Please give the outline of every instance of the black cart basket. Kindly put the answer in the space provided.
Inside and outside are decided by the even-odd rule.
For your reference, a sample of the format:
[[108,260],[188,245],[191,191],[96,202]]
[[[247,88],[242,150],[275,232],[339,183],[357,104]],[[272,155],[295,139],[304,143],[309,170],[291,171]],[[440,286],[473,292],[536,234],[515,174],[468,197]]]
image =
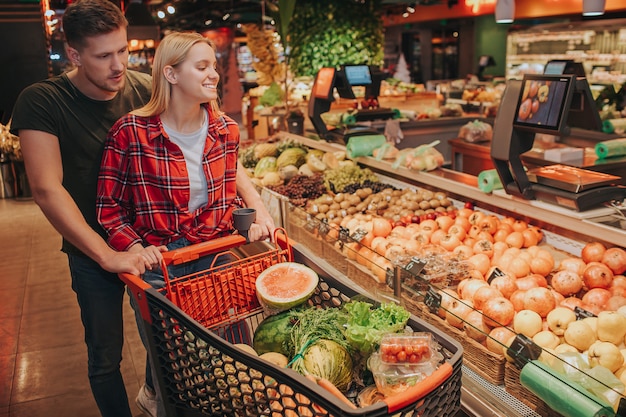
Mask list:
[[[441,347],[445,360],[433,374],[406,391],[363,408],[352,409],[322,388],[291,369],[278,367],[235,346],[220,336],[234,323],[244,322],[253,331],[266,316],[256,297],[254,281],[261,272],[271,265],[292,260],[294,255],[285,234],[278,233],[274,244],[267,244],[264,250],[245,251],[248,246],[243,238],[235,235],[165,253],[164,265],[187,262],[212,253],[227,253],[236,260],[224,265],[216,266],[200,273],[178,278],[166,278],[166,285],[160,292],[136,276],[120,274],[139,306],[148,340],[149,351],[168,416],[253,416],[288,417],[361,416],[366,417],[389,416],[425,416],[438,417],[455,416],[460,408],[462,345],[413,315],[407,324],[415,330],[431,332]],[[339,307],[355,296],[363,297],[353,289],[320,271],[320,282],[308,304],[326,307]]]

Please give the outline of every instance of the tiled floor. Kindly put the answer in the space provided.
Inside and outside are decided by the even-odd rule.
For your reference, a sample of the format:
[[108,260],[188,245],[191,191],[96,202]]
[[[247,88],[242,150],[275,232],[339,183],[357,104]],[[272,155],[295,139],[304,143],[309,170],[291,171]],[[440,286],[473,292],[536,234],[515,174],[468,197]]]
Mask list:
[[[100,417],[89,387],[87,376],[87,357],[76,297],[70,286],[70,278],[66,257],[60,250],[61,239],[32,200],[0,199],[0,417]],[[122,369],[134,416],[143,416],[134,403],[134,399],[143,381],[145,366],[145,352],[138,335],[132,309],[125,302],[125,342]]]

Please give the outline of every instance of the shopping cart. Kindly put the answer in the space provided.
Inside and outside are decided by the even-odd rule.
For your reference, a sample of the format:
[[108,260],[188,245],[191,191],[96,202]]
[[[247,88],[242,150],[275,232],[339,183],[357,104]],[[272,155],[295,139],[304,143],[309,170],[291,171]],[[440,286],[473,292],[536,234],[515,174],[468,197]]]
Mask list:
[[[462,345],[412,315],[408,323],[414,330],[431,332],[441,347],[445,359],[436,372],[409,390],[363,408],[352,409],[324,389],[292,370],[278,367],[233,345],[222,337],[231,330],[242,328],[233,324],[245,322],[254,331],[266,314],[256,298],[254,280],[268,266],[294,259],[292,250],[285,233],[275,235],[275,244],[264,243],[265,247],[251,246],[242,237],[234,235],[164,254],[165,264],[179,264],[218,252],[217,258],[227,253],[233,260],[227,264],[215,266],[201,273],[170,279],[162,290],[155,290],[135,275],[121,274],[138,303],[149,342],[149,349],[168,416],[287,416],[362,416],[373,417],[390,415],[443,417],[456,415],[460,408]],[[311,265],[320,276],[320,282],[308,304],[326,307],[339,307],[355,296],[363,297],[353,289],[326,275],[318,267]]]

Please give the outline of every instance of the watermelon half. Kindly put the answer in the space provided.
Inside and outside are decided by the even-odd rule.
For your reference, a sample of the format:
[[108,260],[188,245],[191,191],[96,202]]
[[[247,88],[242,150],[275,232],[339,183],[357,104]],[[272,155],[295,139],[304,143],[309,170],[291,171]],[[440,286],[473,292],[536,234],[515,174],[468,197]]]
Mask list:
[[256,291],[260,302],[266,304],[268,307],[281,310],[286,310],[301,304],[308,300],[315,290],[319,282],[319,277],[315,271],[304,265],[292,262],[284,262],[272,266],[263,271],[256,279]]

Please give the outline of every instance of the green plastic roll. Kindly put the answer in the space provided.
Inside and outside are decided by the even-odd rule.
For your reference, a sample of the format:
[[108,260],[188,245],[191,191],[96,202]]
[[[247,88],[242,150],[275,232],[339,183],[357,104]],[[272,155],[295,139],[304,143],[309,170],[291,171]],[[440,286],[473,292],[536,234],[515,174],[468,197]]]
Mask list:
[[342,114],[342,123],[347,125],[351,125],[356,124],[357,121],[355,116],[351,114],[347,113],[343,113],[345,114]]
[[385,135],[379,134],[381,135],[368,135],[354,136],[350,137],[346,146],[346,154],[349,158],[353,158],[361,156],[372,156],[374,149],[381,147],[386,141]]
[[595,151],[597,156],[602,159],[607,158],[626,155],[626,138],[622,138],[620,139],[616,139],[600,142],[595,145]]
[[605,133],[613,133],[617,130],[621,130],[622,132],[626,130],[626,118],[620,118],[618,119],[610,119],[602,121],[602,131]]
[[552,409],[566,417],[615,417],[614,409],[606,402],[586,390],[579,384],[568,380],[537,359],[527,363],[522,369],[520,375],[521,384],[540,398]]
[[490,193],[494,190],[502,189],[503,187],[496,169],[491,170],[485,170],[480,172],[478,176],[478,188],[482,191],[486,193]]

